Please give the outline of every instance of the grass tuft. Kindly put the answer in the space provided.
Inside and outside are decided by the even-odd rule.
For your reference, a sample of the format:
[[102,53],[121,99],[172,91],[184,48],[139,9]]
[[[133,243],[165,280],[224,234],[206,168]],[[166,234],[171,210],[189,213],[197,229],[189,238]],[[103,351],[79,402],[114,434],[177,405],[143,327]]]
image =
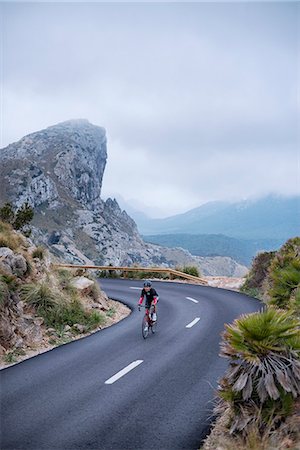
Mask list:
[[35,258],[37,258],[41,260],[44,260],[46,255],[46,249],[44,247],[40,246],[38,246],[32,253],[32,257]]

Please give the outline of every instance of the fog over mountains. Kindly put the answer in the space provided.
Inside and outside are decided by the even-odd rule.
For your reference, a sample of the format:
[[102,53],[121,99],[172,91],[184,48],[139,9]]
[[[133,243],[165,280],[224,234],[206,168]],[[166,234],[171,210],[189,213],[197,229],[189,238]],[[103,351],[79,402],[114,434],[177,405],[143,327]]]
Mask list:
[[137,224],[139,230],[143,235],[160,234],[176,234],[180,233],[199,234],[223,234],[230,237],[244,239],[277,239],[282,240],[299,234],[300,230],[300,196],[288,197],[283,197],[272,195],[256,200],[247,200],[234,203],[224,202],[210,202],[181,214],[162,219],[151,219],[140,213],[136,213],[131,208],[130,212]]
[[230,256],[240,263],[250,265],[252,259],[258,252],[276,250],[289,238],[300,234],[300,197],[283,197],[270,195],[261,199],[242,201],[234,203],[224,202],[210,202],[199,207],[182,214],[173,216],[163,219],[152,219],[125,202],[121,197],[119,201],[123,208],[133,217],[146,241],[168,247],[181,247],[198,256]]
[[1,181],[0,204],[9,201],[18,207],[26,201],[34,208],[35,214],[33,222],[33,238],[36,242],[45,245],[63,261],[81,263],[95,263],[99,265],[114,265],[171,266],[196,265],[204,275],[242,275],[248,270],[230,258],[218,257],[205,258],[196,256],[184,249],[170,249],[144,242],[138,231],[136,224],[128,214],[120,208],[116,200],[109,198],[105,201],[101,198],[102,181],[107,159],[106,129],[94,125],[83,119],[63,122],[26,136],[20,140],[0,150],[0,177]]

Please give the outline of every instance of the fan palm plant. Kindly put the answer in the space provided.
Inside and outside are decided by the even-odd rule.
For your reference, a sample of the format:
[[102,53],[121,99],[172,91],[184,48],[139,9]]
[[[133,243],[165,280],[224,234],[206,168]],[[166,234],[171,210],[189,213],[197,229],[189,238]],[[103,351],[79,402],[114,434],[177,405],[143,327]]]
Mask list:
[[300,395],[300,321],[289,312],[269,308],[260,312],[244,315],[234,321],[232,325],[227,325],[223,337],[223,341],[221,345],[221,356],[231,359],[230,366],[220,384],[220,397],[232,408],[233,416],[231,431],[244,429],[249,423],[261,417],[263,425],[274,419],[278,420],[291,412],[294,399]]

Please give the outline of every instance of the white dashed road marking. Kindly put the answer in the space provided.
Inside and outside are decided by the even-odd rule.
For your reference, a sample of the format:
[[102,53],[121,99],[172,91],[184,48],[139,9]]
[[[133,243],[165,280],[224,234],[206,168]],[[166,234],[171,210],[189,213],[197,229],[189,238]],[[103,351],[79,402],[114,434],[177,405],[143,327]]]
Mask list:
[[104,382],[106,383],[104,384],[112,384],[119,379],[135,368],[142,363],[143,363],[143,360],[138,360],[133,362],[117,373]]
[[130,289],[141,290],[143,289],[140,287],[130,287]]
[[185,298],[195,303],[198,303],[198,300],[196,300],[190,297],[187,297]]
[[192,322],[190,322],[187,326],[186,324],[186,328],[190,328],[194,326],[200,319],[200,317],[195,318]]

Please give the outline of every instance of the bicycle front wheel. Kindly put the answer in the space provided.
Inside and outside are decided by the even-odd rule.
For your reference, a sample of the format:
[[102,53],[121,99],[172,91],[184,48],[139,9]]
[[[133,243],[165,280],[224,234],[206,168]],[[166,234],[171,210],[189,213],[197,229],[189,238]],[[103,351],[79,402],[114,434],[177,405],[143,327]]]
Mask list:
[[144,339],[146,339],[149,333],[149,329],[148,318],[145,316],[144,316],[142,324],[142,334]]
[[154,322],[152,322],[151,330],[153,334],[157,331],[157,313],[156,315],[156,321]]

